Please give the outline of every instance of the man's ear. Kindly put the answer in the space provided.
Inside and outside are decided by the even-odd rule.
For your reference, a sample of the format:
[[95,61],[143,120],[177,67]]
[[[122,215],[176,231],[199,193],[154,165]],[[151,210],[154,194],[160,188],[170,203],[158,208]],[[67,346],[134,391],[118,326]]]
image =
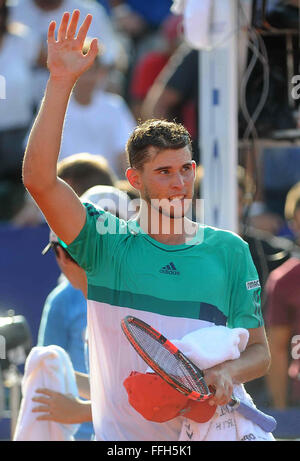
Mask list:
[[60,265],[65,266],[66,263],[68,258],[67,257],[65,253],[63,248],[59,245],[57,245],[56,249],[57,253],[56,258],[57,258]]
[[126,176],[131,186],[138,190],[140,190],[142,186],[140,171],[135,168],[134,168],[131,167],[126,170]]
[[196,170],[197,166],[195,161],[193,159],[192,162],[192,167],[194,172],[194,176],[196,179]]

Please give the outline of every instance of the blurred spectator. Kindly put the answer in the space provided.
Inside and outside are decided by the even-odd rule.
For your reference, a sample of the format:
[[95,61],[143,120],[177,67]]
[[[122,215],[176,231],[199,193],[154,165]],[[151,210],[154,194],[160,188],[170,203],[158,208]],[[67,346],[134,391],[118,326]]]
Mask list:
[[186,44],[182,44],[175,52],[169,60],[167,64],[159,75],[150,89],[144,102],[142,108],[142,115],[144,119],[153,118],[159,118],[171,120],[175,120],[183,124],[188,130],[191,136],[193,144],[194,160],[199,163],[198,112],[198,84],[198,58],[199,52],[196,50],[191,50]]
[[121,191],[126,193],[129,196],[130,200],[140,199],[139,198],[139,194],[136,189],[131,186],[127,179],[125,180],[126,179],[122,180],[118,180],[115,185],[115,187]]
[[[62,140],[60,154],[60,160],[76,152],[87,151],[92,154],[97,155],[101,155],[107,159],[110,167],[118,177],[122,178],[126,169],[125,145],[129,136],[136,124],[135,120],[122,97],[105,91],[105,85],[109,72],[109,68],[103,61],[100,54],[90,69],[85,72],[78,80],[74,88],[67,111]],[[87,42],[86,47],[86,52],[89,46]]]
[[81,13],[82,19],[90,12],[93,16],[93,20],[89,30],[90,36],[99,38],[99,43],[103,45],[103,61],[106,64],[113,64],[116,60],[120,51],[118,39],[114,31],[109,18],[102,5],[90,0],[15,0],[10,7],[11,20],[22,22],[31,28],[37,36],[40,44],[44,51],[34,72],[35,78],[33,87],[35,91],[35,101],[38,106],[43,95],[48,76],[48,72],[46,66],[46,60],[47,32],[49,24],[53,19],[59,27],[62,15],[66,11],[72,13],[74,9],[79,9]]
[[[112,171],[111,171],[105,158],[101,156],[97,156],[87,153],[80,153],[78,154],[74,154],[63,160],[58,163],[58,176],[69,184],[79,196],[90,187],[99,184],[114,185],[116,178]],[[30,195],[26,193],[24,205],[11,219],[11,223],[17,226],[34,226],[44,222],[44,217]]]
[[248,243],[251,254],[258,273],[261,286],[263,292],[267,278],[272,271],[281,265],[291,257],[291,253],[293,246],[288,239],[276,237],[271,231],[259,229],[253,225],[253,221],[248,221],[247,217],[249,195],[253,190],[252,181],[248,177],[244,168],[239,165],[237,174],[238,180],[238,207],[239,229],[239,235]]
[[[295,335],[300,335],[300,306],[299,302],[300,296],[300,271],[299,246],[298,252],[284,264],[271,273],[267,282],[266,289],[266,323],[270,349],[273,360],[271,366],[267,379],[268,386],[274,408],[283,409],[289,406],[299,406],[300,402],[300,362],[298,357],[293,356],[292,351],[292,340]],[[285,210],[287,219],[292,223],[296,238],[296,242],[299,243],[300,226],[300,182],[292,188],[287,197]]]
[[123,95],[129,103],[130,92],[129,87],[132,71],[138,59],[150,50],[161,48],[161,41],[160,26],[170,13],[170,7],[173,0],[155,0],[151,1],[131,0],[105,0],[110,7],[110,15],[115,29],[119,35],[128,57],[128,68],[125,76],[123,90]]
[[[84,373],[88,372],[85,361],[84,344],[85,332],[87,323],[86,300],[85,298],[87,289],[86,274],[69,255],[65,249],[59,244],[55,235],[51,231],[49,244],[43,251],[44,255],[51,248],[53,248],[58,266],[64,275],[57,286],[47,297],[43,310],[38,337],[38,346],[58,345],[64,349],[70,357],[74,370]],[[93,428],[90,423],[86,423],[79,428],[75,436],[76,439],[90,440],[93,433]]]
[[114,186],[117,179],[112,171],[109,167],[107,160],[103,157],[99,155],[95,156],[89,153],[80,153],[78,154],[74,154],[62,160],[58,164],[57,173],[59,177],[68,183],[74,190],[78,196],[80,196],[91,187],[98,185]]
[[156,78],[165,66],[181,41],[182,25],[182,20],[181,16],[169,15],[162,24],[160,28],[163,40],[162,47],[158,50],[151,50],[142,55],[138,60],[132,72],[132,76],[130,84],[130,104],[136,119],[142,118],[141,109],[141,105]]
[[160,25],[166,18],[170,12],[170,8],[172,4],[172,0],[153,0],[150,2],[145,2],[138,0],[108,0],[111,6],[111,12],[112,16],[116,21],[119,26],[119,28],[125,31],[132,36],[143,33],[149,29],[154,29],[160,26]]
[[0,180],[6,179],[15,182],[20,182],[21,164],[24,152],[23,143],[26,133],[32,121],[33,114],[32,75],[32,67],[37,60],[40,52],[39,46],[29,29],[21,24],[13,23],[10,22],[10,13],[6,0],[0,0],[0,87],[0,162],[1,166],[0,171]]
[[[300,402],[300,372],[299,359],[292,361],[292,338],[296,335],[300,335],[300,308],[299,304],[300,294],[300,259],[292,257],[284,264],[271,273],[266,286],[266,305],[265,309],[267,333],[272,360],[271,366],[267,378],[268,389],[272,400],[272,406],[279,409],[283,409],[289,406],[299,406]],[[289,378],[289,366],[293,375]]]
[[115,29],[119,31],[127,42],[128,50],[133,64],[136,59],[153,47],[157,41],[157,37],[156,33],[162,23],[170,13],[170,9],[172,2],[171,0],[155,0],[151,1],[129,0],[108,0],[111,8],[111,16]]
[[285,208],[284,212],[286,221],[288,225],[292,232],[294,244],[298,246],[300,252],[300,182],[298,182],[290,189],[286,197]]

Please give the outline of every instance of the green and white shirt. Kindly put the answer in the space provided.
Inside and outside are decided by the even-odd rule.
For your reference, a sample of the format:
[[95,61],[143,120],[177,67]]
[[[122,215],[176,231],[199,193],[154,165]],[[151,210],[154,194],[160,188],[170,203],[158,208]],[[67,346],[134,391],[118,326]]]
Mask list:
[[120,325],[122,319],[128,315],[136,316],[160,331],[169,339],[180,339],[189,332],[215,325],[225,325],[229,327],[257,328],[263,325],[260,303],[260,289],[257,273],[246,242],[234,233],[206,226],[200,226],[197,234],[189,244],[177,245],[164,245],[143,232],[136,221],[124,221],[87,203],[86,208],[86,222],[78,237],[66,248],[71,255],[86,272],[88,281],[88,328],[93,422],[97,440],[144,440],[159,441],[178,440],[182,421],[181,416],[166,423],[156,423],[147,421],[129,405],[123,382],[132,371],[146,372],[147,366],[125,338]]

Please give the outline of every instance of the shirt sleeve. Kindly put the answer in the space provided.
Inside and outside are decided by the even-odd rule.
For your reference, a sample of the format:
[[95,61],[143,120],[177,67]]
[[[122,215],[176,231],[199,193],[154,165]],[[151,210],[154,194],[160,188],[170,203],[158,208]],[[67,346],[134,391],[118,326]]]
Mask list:
[[84,203],[86,210],[86,219],[85,224],[81,231],[74,241],[68,245],[62,244],[72,257],[86,272],[88,276],[92,276],[102,270],[105,270],[105,264],[114,252],[115,247],[118,241],[118,237],[126,232],[125,221],[120,220],[115,216],[108,212],[96,207],[90,203]]
[[231,286],[230,305],[228,321],[228,326],[232,328],[257,328],[263,326],[264,322],[261,309],[261,288],[257,271],[253,262],[248,245],[248,244],[240,238],[240,244],[237,248],[232,259],[231,276]]

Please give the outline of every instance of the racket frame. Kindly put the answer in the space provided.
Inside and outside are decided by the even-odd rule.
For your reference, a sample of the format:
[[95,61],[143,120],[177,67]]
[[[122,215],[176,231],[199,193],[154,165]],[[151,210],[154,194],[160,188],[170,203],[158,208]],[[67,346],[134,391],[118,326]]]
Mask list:
[[[194,364],[172,343],[160,333],[148,324],[137,318],[130,315],[121,320],[121,327],[125,335],[133,347],[140,356],[148,365],[155,372],[170,385],[178,391],[192,400],[203,401],[211,397],[212,395],[204,379],[203,371]],[[202,393],[190,389],[169,375],[153,361],[147,353],[134,338],[127,325],[130,323],[139,327],[158,342],[173,355],[177,357],[191,372],[191,375],[196,382],[200,383],[204,391]]]

